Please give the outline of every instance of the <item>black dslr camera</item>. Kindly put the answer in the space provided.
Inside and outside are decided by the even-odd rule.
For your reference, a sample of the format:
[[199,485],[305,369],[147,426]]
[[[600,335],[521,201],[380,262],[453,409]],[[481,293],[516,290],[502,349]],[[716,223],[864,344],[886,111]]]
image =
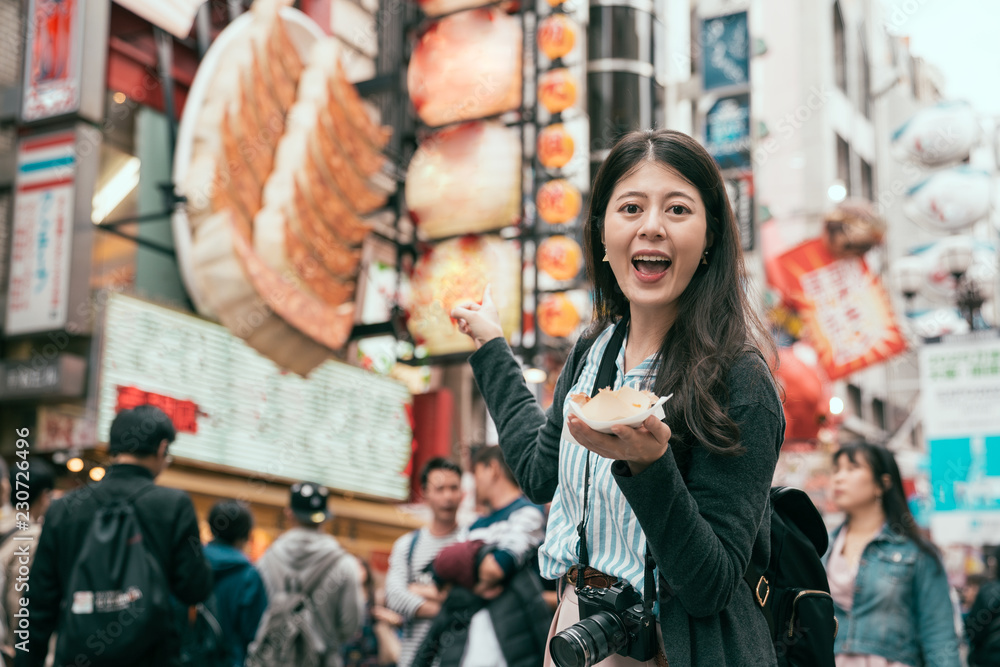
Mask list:
[[614,653],[643,662],[653,659],[657,651],[658,641],[655,615],[645,610],[641,596],[628,582],[619,582],[608,588],[584,587],[578,594],[581,620],[553,637],[550,644],[550,654],[557,667],[589,667],[602,661]]

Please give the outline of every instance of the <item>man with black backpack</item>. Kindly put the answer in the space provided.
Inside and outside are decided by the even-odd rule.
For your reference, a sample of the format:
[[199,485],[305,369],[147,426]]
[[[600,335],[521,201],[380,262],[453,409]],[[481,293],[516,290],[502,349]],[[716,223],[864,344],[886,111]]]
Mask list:
[[102,481],[73,491],[53,503],[47,514],[24,595],[29,603],[30,622],[27,642],[16,643],[15,667],[39,667],[45,663],[50,636],[56,632],[55,667],[86,665],[93,667],[167,667],[175,664],[179,655],[179,637],[170,608],[170,594],[186,605],[206,600],[212,590],[212,574],[202,552],[196,515],[190,498],[182,491],[155,486],[154,479],[168,465],[168,447],[177,434],[167,414],[149,405],[120,412],[111,424],[108,447],[113,462]]
[[268,605],[254,641],[248,649],[246,665],[252,667],[342,667],[342,645],[360,628],[364,610],[364,601],[360,580],[360,567],[356,559],[345,551],[335,538],[321,529],[332,516],[328,508],[329,492],[324,486],[309,482],[300,482],[291,487],[291,502],[284,515],[295,526],[279,537],[258,561],[257,566],[267,590]]

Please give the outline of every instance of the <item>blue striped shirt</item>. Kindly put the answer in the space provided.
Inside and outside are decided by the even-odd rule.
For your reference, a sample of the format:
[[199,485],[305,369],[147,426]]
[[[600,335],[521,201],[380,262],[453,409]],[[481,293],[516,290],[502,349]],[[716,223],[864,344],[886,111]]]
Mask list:
[[[590,566],[607,574],[627,581],[638,591],[643,592],[645,539],[637,519],[611,473],[612,460],[591,453],[590,460],[591,471],[587,531]],[[545,540],[538,553],[541,576],[548,579],[557,579],[579,562],[577,527],[581,518],[587,449],[563,438],[560,444],[558,482],[551,505]],[[578,379],[567,395],[562,414],[568,414],[569,394],[578,393],[591,394],[602,358],[614,328],[610,326],[595,339]],[[624,343],[616,361],[616,375],[612,389],[628,386],[638,389],[648,389],[654,373],[655,353],[625,374]]]

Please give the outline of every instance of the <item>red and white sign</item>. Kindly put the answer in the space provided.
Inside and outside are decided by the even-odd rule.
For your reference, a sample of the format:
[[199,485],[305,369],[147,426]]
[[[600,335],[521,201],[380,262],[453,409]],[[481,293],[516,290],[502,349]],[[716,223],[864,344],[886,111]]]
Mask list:
[[96,442],[96,424],[84,416],[77,414],[70,408],[63,408],[59,406],[43,406],[38,407],[38,413],[37,439],[33,447],[35,452],[48,452],[64,450],[76,450],[93,447]]
[[10,280],[5,327],[7,335],[13,335],[56,330],[65,326],[67,317],[75,194],[76,152],[76,134],[71,130],[22,140],[18,152],[10,272]]
[[802,318],[807,336],[818,354],[822,365],[831,380],[838,379],[899,354],[906,349],[906,343],[897,325],[888,296],[882,286],[861,258],[835,259],[822,239],[814,239],[795,247],[768,264],[768,282],[781,291],[786,305],[796,310]]
[[80,107],[80,42],[82,38],[82,3],[78,0],[31,0],[29,5],[27,33],[27,47],[25,53],[25,92],[22,115],[25,122],[73,113]]

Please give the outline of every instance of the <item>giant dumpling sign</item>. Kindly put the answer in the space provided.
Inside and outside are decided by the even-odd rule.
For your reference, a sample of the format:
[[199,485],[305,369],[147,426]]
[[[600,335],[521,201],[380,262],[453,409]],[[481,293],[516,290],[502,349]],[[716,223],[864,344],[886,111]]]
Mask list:
[[520,281],[521,269],[520,254],[516,245],[495,236],[469,236],[442,242],[426,252],[417,262],[410,283],[407,326],[415,341],[425,347],[429,355],[436,356],[474,350],[472,340],[460,332],[450,316],[451,308],[463,301],[480,301],[486,285],[490,284],[493,299],[498,308],[504,333],[507,338],[520,328]]
[[424,32],[412,54],[407,73],[407,86],[411,100],[421,120],[426,124],[433,127],[491,116],[517,108],[521,105],[522,33],[519,19],[508,15],[496,8],[471,10],[448,16],[433,24]]
[[521,149],[519,133],[498,123],[474,122],[448,128],[435,133],[421,143],[408,167],[405,193],[407,206],[421,236],[430,239],[495,230],[516,223],[520,210]]

